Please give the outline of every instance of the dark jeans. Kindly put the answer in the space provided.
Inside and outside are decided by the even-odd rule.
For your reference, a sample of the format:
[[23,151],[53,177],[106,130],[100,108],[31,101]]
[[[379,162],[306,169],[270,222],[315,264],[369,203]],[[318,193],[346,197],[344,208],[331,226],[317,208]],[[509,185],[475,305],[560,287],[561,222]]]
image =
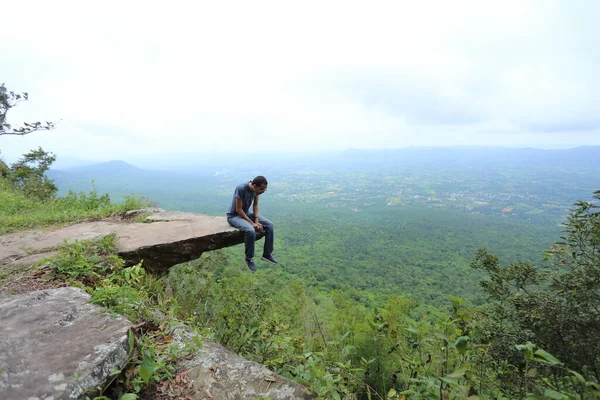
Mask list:
[[[239,216],[227,217],[227,221],[231,226],[236,228],[243,232],[245,236],[245,253],[247,259],[252,259],[255,254],[256,229],[247,221]],[[274,227],[271,221],[259,215],[259,221],[262,225],[265,233],[265,239],[263,255],[271,255],[273,251],[274,233]],[[254,214],[249,212],[248,217],[252,220],[254,220]]]

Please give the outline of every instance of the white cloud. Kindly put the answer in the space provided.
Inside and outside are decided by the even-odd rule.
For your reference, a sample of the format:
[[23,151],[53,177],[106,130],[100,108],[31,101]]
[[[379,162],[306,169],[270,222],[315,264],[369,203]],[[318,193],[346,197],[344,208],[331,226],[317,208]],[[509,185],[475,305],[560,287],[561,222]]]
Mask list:
[[3,6],[3,28],[0,37],[2,79],[10,90],[29,92],[31,100],[10,112],[11,122],[62,119],[56,131],[19,138],[1,137],[0,148],[7,155],[19,154],[40,144],[56,153],[98,159],[121,158],[129,154],[144,154],[232,150],[325,149],[355,147],[396,147],[419,145],[481,144],[558,146],[600,144],[600,123],[596,112],[600,102],[600,81],[595,75],[600,63],[595,18],[600,8],[595,2],[537,1],[471,1],[315,2],[173,2],[109,1],[92,6],[84,2],[13,2]]

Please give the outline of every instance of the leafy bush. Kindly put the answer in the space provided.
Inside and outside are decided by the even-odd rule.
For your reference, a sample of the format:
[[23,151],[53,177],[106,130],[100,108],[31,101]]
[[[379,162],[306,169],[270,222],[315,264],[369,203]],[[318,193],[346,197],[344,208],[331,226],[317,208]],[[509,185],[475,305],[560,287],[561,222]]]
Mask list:
[[59,247],[60,253],[56,256],[46,260],[52,268],[52,277],[55,278],[65,279],[71,283],[78,281],[84,283],[86,286],[95,287],[104,276],[118,271],[123,267],[124,262],[114,254],[116,251],[116,234],[111,234],[96,240],[88,241],[76,241],[70,244],[66,242]]

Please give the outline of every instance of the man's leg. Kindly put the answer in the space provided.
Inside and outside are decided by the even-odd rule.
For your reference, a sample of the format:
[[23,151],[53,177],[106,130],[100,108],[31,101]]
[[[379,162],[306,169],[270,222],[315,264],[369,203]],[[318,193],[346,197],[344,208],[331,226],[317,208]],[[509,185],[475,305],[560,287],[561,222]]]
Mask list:
[[263,255],[267,255],[269,256],[273,253],[274,241],[274,227],[273,223],[269,220],[265,218],[259,216],[259,223],[261,223],[265,232],[265,239]]
[[254,227],[246,220],[239,216],[234,216],[227,219],[229,225],[238,229],[244,233],[245,245],[245,251],[246,259],[252,259],[254,256],[255,250],[256,232]]
[[[262,259],[273,264],[279,263],[272,256],[274,244],[274,227],[273,223],[269,220],[259,215],[259,221],[262,225],[265,233],[265,240],[263,254]],[[254,216],[250,217],[251,219],[254,219]]]

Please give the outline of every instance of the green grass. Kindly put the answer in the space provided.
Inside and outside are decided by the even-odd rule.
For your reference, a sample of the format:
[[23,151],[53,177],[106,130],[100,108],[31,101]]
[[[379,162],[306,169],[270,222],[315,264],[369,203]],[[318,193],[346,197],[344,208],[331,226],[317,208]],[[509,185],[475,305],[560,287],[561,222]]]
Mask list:
[[85,220],[97,220],[118,212],[147,207],[151,205],[149,201],[142,198],[126,197],[122,203],[112,203],[108,194],[100,195],[95,191],[75,193],[71,191],[61,197],[57,197],[44,201],[33,198],[28,198],[24,194],[14,191],[6,180],[0,178],[0,233],[23,229],[75,222]]

